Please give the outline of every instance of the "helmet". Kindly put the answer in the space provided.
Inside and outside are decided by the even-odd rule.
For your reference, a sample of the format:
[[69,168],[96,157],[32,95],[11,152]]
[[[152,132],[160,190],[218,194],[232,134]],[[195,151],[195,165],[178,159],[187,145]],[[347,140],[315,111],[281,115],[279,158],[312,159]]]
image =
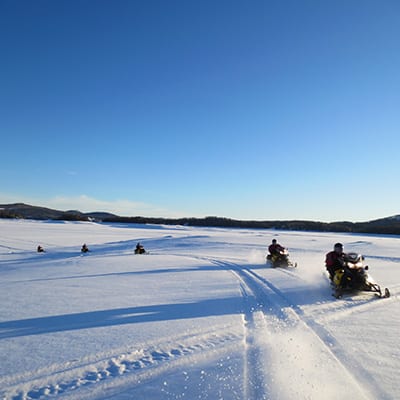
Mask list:
[[335,249],[338,248],[342,249],[343,247],[342,243],[336,243],[334,246]]
[[273,244],[277,243],[277,241],[278,240],[274,239],[272,241]]

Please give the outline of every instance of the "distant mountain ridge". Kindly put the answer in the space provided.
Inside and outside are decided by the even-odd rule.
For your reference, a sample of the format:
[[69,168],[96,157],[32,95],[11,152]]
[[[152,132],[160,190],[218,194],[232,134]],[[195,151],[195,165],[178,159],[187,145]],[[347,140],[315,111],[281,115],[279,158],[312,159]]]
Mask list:
[[134,217],[122,217],[111,213],[103,212],[95,212],[83,213],[77,210],[62,211],[20,203],[0,205],[0,218],[18,218],[23,219],[46,220],[87,221],[129,223],[176,225],[242,228],[271,229],[307,231],[336,232],[371,233],[378,234],[389,234],[400,235],[400,214],[366,222],[353,222],[345,221],[326,223],[326,222],[295,220],[270,220],[266,221],[246,220],[237,220],[228,218],[212,216],[201,218],[160,218],[136,216]]
[[6,204],[0,205],[0,218],[20,218],[25,219],[48,220],[69,220],[86,221],[93,220],[102,221],[107,218],[118,217],[114,214],[103,212],[95,212],[83,213],[77,210],[62,211],[43,207],[30,205],[22,203],[15,203],[13,204]]

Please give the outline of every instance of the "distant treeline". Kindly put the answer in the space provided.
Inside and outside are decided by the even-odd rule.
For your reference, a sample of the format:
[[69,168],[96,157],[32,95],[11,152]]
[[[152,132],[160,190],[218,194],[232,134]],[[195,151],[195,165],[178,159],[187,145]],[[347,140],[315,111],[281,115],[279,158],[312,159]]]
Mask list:
[[345,222],[334,222],[330,223],[310,221],[295,220],[289,221],[262,221],[238,220],[220,217],[190,218],[169,219],[165,218],[129,217],[113,217],[103,219],[104,222],[134,223],[141,224],[152,224],[179,225],[203,227],[216,227],[239,228],[288,230],[299,231],[337,232],[362,233],[389,234],[400,235],[400,220],[396,219],[385,219],[367,222],[356,223],[344,221]]
[[279,220],[271,221],[238,220],[227,218],[214,216],[210,216],[203,218],[181,218],[135,217],[123,217],[108,213],[92,212],[94,213],[84,213],[75,210],[69,211],[64,211],[54,210],[42,207],[32,206],[21,203],[16,204],[0,205],[0,218],[15,218],[45,220],[86,221],[92,221],[112,223],[158,224],[167,225],[178,225],[204,227],[267,229],[302,231],[333,232],[365,233],[382,234],[389,234],[400,235],[400,216],[389,217],[372,221],[355,223],[347,221],[331,223],[299,220],[283,221]]

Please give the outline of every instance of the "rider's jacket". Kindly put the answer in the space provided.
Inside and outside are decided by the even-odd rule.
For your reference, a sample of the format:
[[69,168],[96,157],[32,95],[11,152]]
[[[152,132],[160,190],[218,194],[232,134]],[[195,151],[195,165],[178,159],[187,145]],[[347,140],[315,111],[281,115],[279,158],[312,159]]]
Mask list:
[[284,250],[284,247],[283,247],[277,243],[275,244],[271,244],[268,249],[271,255],[278,254]]
[[334,251],[330,251],[332,252],[327,253],[325,263],[327,268],[334,268],[334,269],[338,268],[342,268],[344,259],[345,253],[338,253]]

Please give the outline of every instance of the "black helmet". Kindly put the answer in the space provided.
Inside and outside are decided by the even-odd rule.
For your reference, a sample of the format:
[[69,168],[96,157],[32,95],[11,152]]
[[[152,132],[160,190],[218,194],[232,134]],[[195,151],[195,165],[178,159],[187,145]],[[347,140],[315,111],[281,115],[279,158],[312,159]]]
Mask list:
[[343,247],[342,243],[336,243],[334,246],[334,248],[341,248],[342,249]]
[[278,241],[275,239],[273,239],[272,242],[274,244]]

